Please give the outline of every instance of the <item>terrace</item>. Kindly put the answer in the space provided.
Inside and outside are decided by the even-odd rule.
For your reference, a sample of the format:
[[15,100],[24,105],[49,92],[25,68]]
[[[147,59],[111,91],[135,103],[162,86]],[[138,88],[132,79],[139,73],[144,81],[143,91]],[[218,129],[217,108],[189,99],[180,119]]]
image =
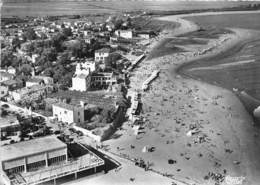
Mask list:
[[[56,179],[62,177],[73,174],[75,174],[75,178],[77,178],[77,173],[83,171],[90,169],[94,169],[94,172],[96,172],[96,168],[99,167],[104,166],[105,164],[104,160],[99,157],[84,146],[80,144],[77,146],[81,147],[81,150],[85,150],[84,155],[79,156],[75,158],[70,158],[68,162],[47,167],[43,168],[40,170],[32,172],[22,173],[14,175],[11,180],[11,185],[31,185],[38,184],[54,180],[54,184],[56,183]],[[72,153],[74,153],[73,150]]]

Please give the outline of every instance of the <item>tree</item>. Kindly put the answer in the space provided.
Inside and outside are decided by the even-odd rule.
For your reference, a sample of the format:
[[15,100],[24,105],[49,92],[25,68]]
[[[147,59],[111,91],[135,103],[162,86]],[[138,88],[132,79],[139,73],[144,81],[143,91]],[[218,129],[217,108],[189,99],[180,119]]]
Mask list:
[[31,75],[31,66],[28,64],[23,64],[21,67],[20,71],[19,72],[19,73],[23,73],[26,77],[27,76]]
[[65,36],[66,37],[72,36],[72,32],[71,28],[64,28],[63,27],[62,32]]
[[23,37],[26,39],[24,40],[34,40],[38,37],[37,36],[33,28],[29,28],[23,33]]
[[12,46],[16,49],[18,46],[20,49],[21,42],[17,36],[12,40]]
[[58,52],[63,51],[62,44],[65,40],[66,38],[64,34],[60,33],[59,33],[55,35],[54,35],[51,40],[53,45],[53,47],[55,47],[57,51]]
[[114,23],[115,27],[115,29],[120,29],[124,21],[121,19],[116,19]]
[[70,63],[71,54],[68,52],[66,52],[62,54],[58,61],[58,65],[63,65],[64,66]]
[[45,56],[48,61],[52,61],[51,62],[56,60],[57,54],[56,50],[53,46],[52,48],[48,48],[43,50],[42,55]]
[[120,59],[121,59],[121,55],[118,53],[111,53],[107,58],[105,61],[106,68],[112,68],[117,69],[116,61]]

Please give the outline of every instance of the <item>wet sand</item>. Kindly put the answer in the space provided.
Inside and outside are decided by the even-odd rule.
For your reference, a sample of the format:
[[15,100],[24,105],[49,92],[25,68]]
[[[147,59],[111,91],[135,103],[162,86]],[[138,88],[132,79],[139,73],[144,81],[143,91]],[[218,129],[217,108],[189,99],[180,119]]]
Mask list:
[[[130,158],[141,158],[148,161],[152,164],[151,168],[158,172],[171,175],[178,182],[184,182],[184,184],[204,184],[202,183],[214,184],[213,179],[205,180],[204,178],[209,172],[225,174],[234,177],[245,177],[243,185],[258,185],[260,181],[260,157],[259,159],[260,147],[259,132],[253,125],[253,121],[238,98],[229,90],[200,81],[189,78],[182,77],[177,73],[177,69],[183,64],[188,63],[192,60],[197,60],[205,56],[209,57],[233,47],[237,44],[252,37],[252,32],[244,29],[233,29],[235,34],[229,34],[223,35],[218,39],[211,39],[207,45],[201,45],[194,47],[188,52],[169,55],[149,60],[142,61],[134,72],[130,80],[131,90],[141,89],[142,84],[152,71],[157,69],[161,70],[159,77],[152,84],[149,91],[145,92],[142,97],[145,121],[145,127],[142,133],[136,136],[133,131],[129,122],[124,124],[121,130],[116,132],[117,138],[103,142],[111,152],[126,156]],[[161,20],[176,21],[182,24],[177,30],[167,30],[160,35],[151,46],[151,49],[166,37],[171,37],[198,29],[197,25],[181,18],[181,16],[169,16],[160,18]],[[106,181],[106,179],[111,179],[109,173],[99,181],[95,181],[95,183],[102,184],[113,184],[112,181]],[[144,146],[148,146],[156,148],[153,152],[142,152]],[[186,134],[195,126],[199,132],[191,136]],[[130,184],[146,184],[145,180],[141,182],[137,180]],[[169,159],[176,160],[176,164],[168,164]],[[124,173],[129,173],[126,168]],[[140,176],[141,172],[135,172]]]

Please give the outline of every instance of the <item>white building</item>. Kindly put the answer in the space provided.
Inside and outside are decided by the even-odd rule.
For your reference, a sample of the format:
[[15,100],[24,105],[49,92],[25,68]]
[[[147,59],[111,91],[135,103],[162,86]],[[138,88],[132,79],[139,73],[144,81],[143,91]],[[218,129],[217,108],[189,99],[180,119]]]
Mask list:
[[110,49],[108,48],[101,48],[103,49],[96,50],[95,53],[95,61],[100,61],[104,62],[109,55],[110,53]]
[[93,61],[87,61],[83,63],[77,63],[76,68],[75,74],[89,74],[89,72],[93,72],[96,71],[96,67],[97,67],[95,62]]
[[7,81],[5,80],[10,80],[14,78],[14,75],[10,73],[2,71],[0,71],[0,82]]
[[89,89],[91,82],[91,75],[90,73],[88,74],[75,74],[72,79],[72,85],[71,90],[82,91],[87,91]]
[[57,103],[52,105],[54,106],[52,107],[53,111],[53,116],[59,120],[59,121],[70,124],[71,123],[83,123],[86,121],[85,116],[86,112],[84,111],[89,107],[94,105],[87,105],[86,103],[82,102],[80,102],[80,105],[74,105],[68,104],[61,102]]
[[127,39],[132,39],[133,37],[133,31],[131,30],[116,30],[115,33],[116,36],[121,37]]
[[53,78],[46,76],[34,76],[35,79],[38,79],[43,81],[45,83],[43,84],[50,85],[54,83]]
[[109,85],[113,85],[117,83],[117,79],[115,75],[112,73],[104,72],[100,72],[98,73],[93,73],[91,79],[91,86],[94,87],[108,87]]
[[7,68],[7,72],[14,75],[16,74],[16,69],[14,67],[10,66]]
[[89,88],[91,84],[91,73],[95,71],[96,71],[96,63],[93,61],[87,61],[83,63],[77,63],[76,68],[75,74],[74,75],[72,79],[72,86],[71,90],[82,91],[87,91]]

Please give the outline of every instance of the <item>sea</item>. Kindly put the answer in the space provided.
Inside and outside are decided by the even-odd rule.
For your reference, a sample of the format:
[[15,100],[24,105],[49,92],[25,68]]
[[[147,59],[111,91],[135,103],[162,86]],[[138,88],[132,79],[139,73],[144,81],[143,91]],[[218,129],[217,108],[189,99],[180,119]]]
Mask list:
[[215,1],[210,2],[202,1],[184,1],[162,0],[101,0],[97,1],[85,0],[2,0],[1,15],[3,17],[9,17],[16,16],[20,17],[31,16],[61,15],[71,15],[78,14],[82,15],[87,14],[94,14],[111,13],[111,14],[124,11],[147,11],[152,10],[163,11],[180,10],[203,9],[214,8],[233,7],[243,5],[251,4],[255,2],[251,2]]

